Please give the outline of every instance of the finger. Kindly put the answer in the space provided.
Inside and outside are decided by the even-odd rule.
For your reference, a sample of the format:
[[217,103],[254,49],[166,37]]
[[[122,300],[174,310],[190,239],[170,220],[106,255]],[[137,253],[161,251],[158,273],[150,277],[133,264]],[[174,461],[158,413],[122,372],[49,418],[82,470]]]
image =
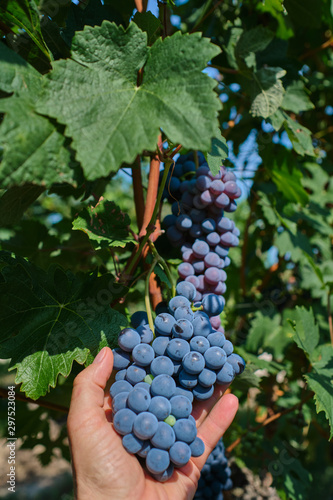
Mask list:
[[215,387],[213,395],[207,400],[199,402],[197,401],[193,407],[192,415],[196,421],[197,428],[200,426],[214,406],[220,400],[222,396],[226,391],[229,388],[230,384],[222,384]]
[[70,409],[68,419],[68,426],[70,431],[74,427],[79,427],[83,420],[90,418],[93,414],[105,419],[105,413],[103,408],[104,404],[104,389],[112,371],[113,363],[113,355],[110,348],[104,347],[96,357],[93,363],[83,370],[74,380]]
[[199,427],[198,430],[198,435],[203,441],[205,445],[205,452],[199,457],[192,459],[194,464],[201,470],[208,457],[232,422],[238,409],[238,398],[232,394],[228,394],[223,396],[213,408]]

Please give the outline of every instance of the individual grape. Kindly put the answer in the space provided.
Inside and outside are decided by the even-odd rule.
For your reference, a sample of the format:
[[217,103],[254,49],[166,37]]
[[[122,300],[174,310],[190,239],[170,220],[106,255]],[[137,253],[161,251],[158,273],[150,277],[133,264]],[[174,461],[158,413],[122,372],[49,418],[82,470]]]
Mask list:
[[170,336],[171,334],[172,328],[175,322],[174,318],[171,314],[167,313],[161,313],[156,316],[155,321],[154,323],[156,332],[160,335]]
[[223,346],[223,349],[228,356],[227,351],[224,346],[226,341],[225,336],[224,334],[220,332],[215,331],[208,335],[207,339],[212,347],[214,346],[222,348]]
[[148,324],[146,324],[138,327],[137,326],[137,331],[139,334],[141,339],[141,343],[150,344],[153,340],[154,336],[153,333]]
[[169,455],[168,451],[156,448],[152,448],[148,453],[146,459],[146,466],[149,471],[153,474],[158,474],[162,473],[169,467],[170,461]]
[[206,239],[207,243],[212,247],[214,247],[220,243],[220,235],[216,232],[215,231],[208,234],[207,233]]
[[205,446],[203,440],[198,437],[196,437],[194,441],[188,446],[190,446],[191,454],[192,457],[198,457],[202,455],[203,454],[205,450]]
[[170,337],[168,336],[164,337],[160,336],[162,337],[156,337],[153,342],[152,345],[153,348],[155,352],[156,356],[162,356],[165,354],[166,350],[166,348],[170,340]]
[[203,354],[210,346],[210,344],[208,340],[208,336],[207,338],[203,336],[194,336],[190,341],[190,349],[195,352],[197,352]]
[[168,313],[169,310],[168,309],[167,303],[164,301],[162,301],[156,305],[155,310],[156,315],[162,314],[163,313]]
[[198,191],[202,191],[202,192],[210,188],[212,181],[208,176],[204,175],[199,175],[196,180],[196,187],[200,190]]
[[154,349],[148,344],[142,343],[135,346],[132,352],[132,357],[135,363],[140,366],[144,367],[145,366],[149,366],[150,364],[153,360],[155,356]]
[[230,212],[234,212],[237,208],[237,205],[235,201],[234,200],[230,200],[230,202],[228,206],[226,207],[225,208],[226,211],[232,213]]
[[180,338],[185,340],[189,340],[193,335],[193,326],[191,322],[189,320],[185,319],[180,319],[175,322],[175,323],[172,330],[172,334],[174,338]]
[[215,252],[209,252],[204,258],[204,262],[206,267],[208,268],[213,267],[217,267],[219,264],[221,259],[220,258]]
[[183,233],[180,231],[174,226],[169,226],[167,229],[166,234],[171,243],[172,243],[175,245],[180,245],[183,240]]
[[235,353],[234,353],[229,356],[228,355],[227,361],[233,368],[235,372],[236,376],[237,375],[243,372],[245,368],[245,362],[243,358],[237,354]]
[[187,281],[183,281],[178,283],[176,287],[176,291],[177,295],[180,295],[186,297],[191,303],[194,299],[196,292],[195,286],[191,283]]
[[210,170],[208,174],[211,179],[213,180],[217,180],[221,179],[224,173],[225,166],[221,166],[219,172],[216,174],[214,175]]
[[227,357],[225,352],[222,348],[214,346],[212,347],[211,347],[205,351],[204,356],[206,367],[212,369],[216,370],[221,368],[226,361]]
[[208,254],[209,250],[209,245],[204,241],[198,240],[193,243],[192,247],[193,252],[196,258],[203,258]]
[[223,311],[225,303],[225,301],[223,297],[212,294],[209,294],[204,297],[202,301],[203,311],[207,313],[209,317],[210,316],[215,316],[219,315]]
[[236,246],[235,242],[236,237],[232,234],[233,233],[229,231],[220,235],[220,242],[222,245],[231,247],[232,246]]
[[[201,237],[203,233],[202,230],[201,225],[197,224],[193,224],[193,225],[189,231],[189,235],[192,239],[196,239]],[[193,250],[192,252],[192,261],[193,259]]]
[[136,329],[140,326],[146,325],[148,322],[148,317],[146,312],[144,311],[136,311],[131,317],[131,324],[134,329]]
[[162,396],[154,396],[151,400],[150,405],[148,411],[156,416],[156,418],[160,421],[164,421],[171,413],[171,405],[170,401],[166,398]]
[[217,378],[216,380],[218,384],[223,384],[230,383],[234,379],[235,373],[235,372],[231,364],[226,361],[222,367],[217,373]]
[[196,171],[197,178],[198,177],[202,175],[209,175],[210,171],[208,166],[206,165],[201,165]]
[[119,380],[121,381],[117,381],[112,384],[110,390],[110,394],[111,398],[114,398],[118,393],[125,392],[130,392],[133,388],[132,384],[125,380]]
[[216,227],[216,225],[215,221],[211,218],[207,218],[201,223],[201,227],[203,231],[203,232],[207,234],[212,232],[215,231]]
[[221,281],[221,270],[216,267],[210,267],[206,269],[204,274],[205,280],[208,284],[213,285],[217,285],[219,281]]
[[[184,207],[186,207],[186,209],[189,209],[193,207],[193,196],[190,192],[186,191],[184,192],[183,192],[181,197],[181,201]],[[192,222],[191,220],[191,224],[192,226]],[[178,229],[181,230],[181,228]]]
[[130,357],[128,353],[119,348],[116,348],[112,350],[113,354],[113,366],[114,370],[121,370],[125,369],[129,366],[130,362]]
[[197,431],[196,426],[191,420],[183,418],[179,419],[178,419],[173,427],[173,429],[175,433],[177,441],[182,441],[189,444],[192,443],[197,436]]
[[215,198],[209,190],[209,188],[201,193],[200,198],[201,202],[207,206],[213,203]]
[[209,292],[214,294],[217,295],[223,295],[225,292],[227,288],[225,283],[220,281],[216,286],[210,285],[209,288]]
[[[189,263],[187,262],[183,262],[178,266],[178,270],[179,276],[183,279],[184,279],[188,276],[193,275],[195,271],[194,270],[193,266]],[[176,297],[173,298],[177,298],[177,295]]]
[[215,196],[219,196],[224,190],[224,184],[220,179],[216,179],[212,181],[209,188],[210,192]]
[[150,371],[154,377],[155,377],[162,374],[166,374],[172,376],[174,372],[174,365],[172,361],[169,357],[165,356],[157,356],[152,362],[150,366]]
[[166,351],[167,355],[173,360],[177,361],[181,361],[186,353],[190,351],[190,347],[187,341],[184,340],[179,338],[176,338],[171,340],[167,346]]
[[176,438],[174,430],[171,426],[164,422],[158,422],[158,427],[155,433],[151,439],[151,443],[157,448],[167,450],[175,443]]
[[205,387],[198,383],[193,389],[193,393],[195,398],[199,400],[199,401],[208,399],[212,396],[214,391],[214,387],[213,386],[209,387]]
[[[193,268],[195,273],[199,274],[203,272],[204,272],[205,268],[205,264],[203,260],[193,260],[192,263]],[[197,279],[199,280],[199,276]],[[198,287],[200,283],[201,282],[199,282]]]
[[182,360],[183,367],[185,371],[193,375],[198,374],[204,369],[205,365],[205,360],[203,356],[200,352],[191,351],[185,355]]
[[169,451],[170,459],[177,467],[181,467],[187,464],[191,457],[191,451],[190,447],[187,443],[180,441],[176,441]]
[[176,419],[182,418],[186,418],[191,414],[192,410],[192,405],[190,400],[186,396],[182,395],[174,395],[170,400],[171,407],[171,411],[172,415],[174,415]]
[[140,344],[141,340],[139,333],[135,330],[131,328],[124,328],[120,333],[118,339],[118,344],[120,348],[127,352],[132,352],[133,348],[138,344]]
[[229,257],[227,255],[224,259],[224,267],[226,267],[230,265],[231,261]]
[[146,375],[146,370],[143,368],[134,364],[131,364],[127,369],[125,379],[133,385],[143,381]]
[[200,336],[207,337],[212,331],[212,327],[208,318],[205,317],[201,315],[200,316],[196,316],[193,320],[192,324],[193,326],[194,336],[198,335]]
[[169,302],[169,309],[171,313],[174,313],[177,308],[180,307],[191,307],[191,303],[186,297],[178,295],[178,296],[173,297]]
[[128,406],[131,410],[137,413],[143,412],[148,410],[150,404],[151,398],[149,394],[145,389],[141,388],[134,387],[132,391],[129,392],[127,400]]
[[224,216],[220,217],[217,223],[217,231],[220,233],[224,233],[232,230],[233,226],[233,221],[232,221],[226,217],[222,217]]
[[[133,431],[135,435],[140,439],[144,440],[149,439],[154,435],[158,427],[158,421],[155,415],[151,413],[147,412],[143,412],[138,414],[134,420],[133,425]],[[117,417],[122,410],[116,414]]]
[[192,227],[192,222],[191,218],[187,215],[186,214],[182,214],[178,216],[176,222],[176,228],[180,231],[182,232],[187,231]]
[[176,389],[176,384],[174,380],[171,376],[165,374],[161,374],[154,378],[151,385],[151,392],[152,396],[161,396],[165,397],[169,399],[173,396]]
[[112,399],[112,408],[113,414],[117,413],[120,410],[124,408],[127,408],[127,400],[129,393],[130,392],[119,392],[121,393],[117,393]]
[[178,379],[179,377],[179,382],[181,385],[182,386],[187,389],[191,389],[196,386],[198,382],[197,377],[196,375],[192,375],[188,373],[183,369],[179,372]]
[[224,191],[231,199],[236,198],[239,192],[239,189],[237,183],[233,181],[226,181],[224,187]]
[[240,231],[236,226],[232,231],[233,234],[238,237],[240,236]]
[[177,216],[173,214],[169,214],[163,219],[163,223],[164,227],[168,228],[175,225],[177,218]]
[[122,439],[122,443],[127,452],[131,454],[135,454],[139,452],[141,449],[143,445],[143,440],[140,439],[136,437],[133,433],[129,433],[129,434],[124,435]]
[[214,250],[219,256],[220,257],[226,259],[229,251],[229,248],[221,245],[217,245],[214,249]]
[[190,263],[191,263],[194,257],[192,249],[188,249],[190,250],[186,250],[182,255],[182,258],[183,262]]
[[223,175],[223,181],[225,182],[232,181],[236,181],[236,177],[234,173],[230,171],[226,171]]
[[233,352],[233,347],[232,343],[228,340],[226,340],[223,346],[224,351],[225,351],[227,356],[229,357]]
[[229,205],[230,201],[230,200],[226,193],[223,192],[218,196],[215,198],[214,202],[217,207],[223,209]]
[[127,408],[119,410],[114,416],[113,421],[113,425],[117,433],[121,435],[125,435],[131,433],[137,416],[133,411]]
[[115,381],[121,380],[125,380],[126,370],[127,369],[123,369],[119,371],[115,374]]
[[195,172],[196,169],[195,164],[193,161],[188,160],[183,163],[183,174],[189,173],[191,172]]
[[216,381],[216,373],[208,368],[204,368],[198,376],[198,381],[201,386],[209,388],[210,387],[214,385]]
[[174,315],[174,319],[175,317],[176,321],[183,319],[185,319],[191,322],[193,319],[193,312],[190,307],[179,307],[175,310]]

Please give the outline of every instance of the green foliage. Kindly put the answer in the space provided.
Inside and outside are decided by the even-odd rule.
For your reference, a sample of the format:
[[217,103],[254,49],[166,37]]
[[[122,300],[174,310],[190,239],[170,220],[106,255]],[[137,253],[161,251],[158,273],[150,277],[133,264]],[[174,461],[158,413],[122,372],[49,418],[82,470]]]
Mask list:
[[[68,406],[73,379],[104,345],[114,346],[121,327],[127,324],[130,312],[144,308],[147,273],[155,259],[155,290],[150,299],[166,299],[171,293],[171,279],[176,280],[180,253],[169,245],[157,219],[148,227],[142,227],[143,213],[150,220],[158,189],[149,175],[152,157],[167,163],[175,152],[202,151],[213,173],[217,173],[221,162],[235,169],[243,192],[242,200],[232,217],[240,231],[240,249],[231,249],[223,324],[238,353],[246,359],[247,368],[231,387],[240,400],[240,412],[225,438],[228,445],[240,437],[240,443],[232,450],[237,462],[264,476],[269,473],[281,499],[302,499],[333,496],[329,441],[333,434],[333,335],[331,322],[333,307],[333,160],[331,112],[333,95],[332,8],[328,0],[209,1],[166,2],[157,18],[150,11],[133,15],[134,1],[90,0],[76,5],[68,1],[7,0],[0,5],[0,320],[0,355],[16,374],[17,387],[28,396],[46,404]],[[49,432],[52,419],[61,426],[65,420],[53,409],[32,410],[21,405],[21,436],[25,447],[34,447],[41,436],[46,449],[39,459],[48,464],[57,448],[68,458],[64,426],[55,441]],[[148,230],[154,243],[146,255],[137,245]],[[163,202],[156,212],[170,213],[170,205]],[[171,14],[181,17],[179,27],[173,26]]]

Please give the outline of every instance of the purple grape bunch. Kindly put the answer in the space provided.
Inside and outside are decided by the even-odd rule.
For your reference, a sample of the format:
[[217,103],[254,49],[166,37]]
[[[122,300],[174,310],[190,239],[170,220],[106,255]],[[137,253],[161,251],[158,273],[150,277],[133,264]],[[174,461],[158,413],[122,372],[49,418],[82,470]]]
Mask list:
[[137,455],[144,466],[155,479],[163,482],[170,478],[174,470],[187,464],[191,457],[201,456],[204,451],[204,443],[197,435],[196,425],[191,413],[194,399],[201,401],[210,398],[214,391],[215,384],[229,384],[235,376],[244,370],[245,362],[241,357],[234,353],[232,343],[226,339],[223,333],[214,329],[210,321],[211,317],[219,315],[225,306],[223,297],[212,294],[206,295],[200,303],[195,303],[196,289],[188,280],[177,283],[176,289],[177,295],[169,301],[168,311],[157,314],[154,323],[155,335],[147,323],[146,313],[136,312],[131,319],[132,328],[126,328],[121,331],[118,340],[119,347],[113,350],[114,358],[115,380],[110,389],[114,428],[122,437],[123,446],[129,453]]
[[193,500],[203,500],[207,499],[212,500],[224,500],[223,491],[230,490],[233,486],[231,475],[231,470],[228,464],[228,461],[225,455],[225,449],[222,438],[209,456],[201,472],[201,476],[198,483],[198,487]]
[[[179,278],[193,284],[197,291],[195,301],[200,301],[208,294],[223,295],[226,291],[226,283],[227,275],[225,269],[231,263],[228,255],[229,249],[239,244],[239,231],[232,220],[225,216],[225,212],[234,212],[237,207],[235,200],[241,196],[241,190],[237,184],[235,175],[222,165],[217,175],[212,174],[202,154],[198,153],[199,166],[197,170],[190,154],[179,157],[170,176],[164,195],[172,202],[172,213],[164,218],[163,225],[166,230],[166,235],[173,246],[180,247],[182,254],[182,262],[178,267]],[[219,316],[211,318],[212,326],[224,333]]]

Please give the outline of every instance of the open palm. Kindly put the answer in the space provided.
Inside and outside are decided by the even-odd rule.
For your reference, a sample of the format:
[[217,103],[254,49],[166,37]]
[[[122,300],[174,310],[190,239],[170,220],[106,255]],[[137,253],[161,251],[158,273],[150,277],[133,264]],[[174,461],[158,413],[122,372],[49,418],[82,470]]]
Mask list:
[[170,479],[161,484],[145,473],[136,457],[126,452],[122,445],[121,437],[115,432],[111,423],[111,399],[104,391],[113,367],[113,357],[111,349],[105,347],[95,359],[94,363],[82,371],[75,379],[67,426],[70,443],[76,496],[77,500],[102,500],[106,499],[119,500],[154,500],[165,499],[180,500],[193,498],[201,470],[208,456],[232,421],[238,408],[238,399],[230,393],[221,397],[226,387],[217,387],[212,398],[204,402],[195,404],[192,413],[197,422],[198,436],[205,442],[205,453],[201,456],[190,460],[186,466],[176,470]]

